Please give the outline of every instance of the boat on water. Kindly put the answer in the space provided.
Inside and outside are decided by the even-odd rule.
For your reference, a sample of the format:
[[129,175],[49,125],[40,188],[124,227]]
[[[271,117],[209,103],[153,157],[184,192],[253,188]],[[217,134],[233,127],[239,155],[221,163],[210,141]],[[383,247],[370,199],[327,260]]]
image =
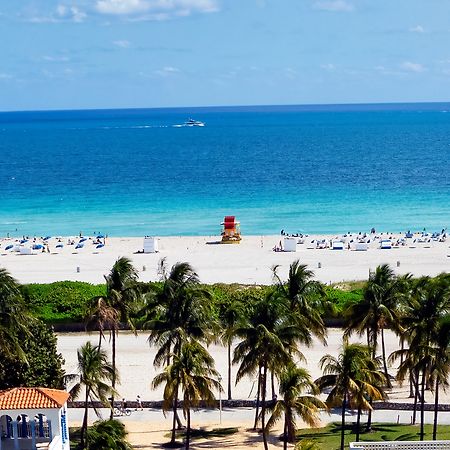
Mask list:
[[182,125],[186,126],[191,127],[197,126],[195,127],[204,127],[205,125],[205,123],[200,121],[195,120],[191,118],[190,118]]

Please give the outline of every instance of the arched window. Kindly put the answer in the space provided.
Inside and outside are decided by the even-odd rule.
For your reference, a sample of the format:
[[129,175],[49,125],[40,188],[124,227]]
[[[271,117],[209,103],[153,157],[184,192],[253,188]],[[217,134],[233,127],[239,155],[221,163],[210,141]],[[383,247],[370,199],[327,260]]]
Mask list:
[[8,415],[2,415],[0,418],[0,435],[1,439],[5,439],[12,438],[13,434],[12,422],[12,418]]

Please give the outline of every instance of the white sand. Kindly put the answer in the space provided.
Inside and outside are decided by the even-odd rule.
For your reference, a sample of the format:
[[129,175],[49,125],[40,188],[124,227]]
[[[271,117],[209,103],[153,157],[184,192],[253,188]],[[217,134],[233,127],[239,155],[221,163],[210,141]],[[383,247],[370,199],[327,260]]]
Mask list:
[[[143,246],[143,238],[108,238],[104,248],[97,250],[90,240],[86,242],[84,248],[77,250],[72,246],[65,245],[59,254],[54,253],[57,242],[55,238],[49,240],[51,254],[38,252],[34,255],[21,255],[4,250],[7,245],[15,241],[5,239],[0,242],[0,267],[6,267],[21,283],[75,280],[99,283],[104,282],[103,275],[108,272],[117,258],[121,256],[130,257],[140,273],[140,280],[145,281],[158,279],[157,266],[159,260],[165,257],[169,266],[178,261],[187,261],[192,265],[199,275],[202,282],[209,283],[220,282],[229,283],[236,282],[248,284],[270,284],[272,280],[271,267],[276,264],[281,266],[280,273],[284,277],[292,260],[298,259],[315,271],[316,278],[324,282],[332,282],[367,279],[369,269],[374,269],[378,264],[389,263],[400,275],[409,272],[415,275],[433,275],[450,270],[450,241],[444,242],[417,243],[389,250],[380,250],[376,244],[372,243],[368,251],[360,252],[347,250],[311,249],[311,240],[319,237],[313,236],[307,237],[305,243],[297,246],[297,253],[275,252],[271,249],[280,242],[280,236],[245,236],[239,245],[223,245],[215,244],[220,237],[163,237],[159,239],[159,252],[154,254],[136,254]],[[63,238],[64,245],[68,238]]]

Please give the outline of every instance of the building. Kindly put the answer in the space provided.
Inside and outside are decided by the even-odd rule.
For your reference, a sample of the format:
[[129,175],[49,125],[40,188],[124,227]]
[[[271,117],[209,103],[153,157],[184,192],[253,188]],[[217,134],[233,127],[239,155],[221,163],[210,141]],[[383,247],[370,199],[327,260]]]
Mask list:
[[69,433],[67,418],[67,401],[70,394],[61,390],[42,388],[33,388],[19,387],[6,390],[0,392],[0,450],[70,450]]

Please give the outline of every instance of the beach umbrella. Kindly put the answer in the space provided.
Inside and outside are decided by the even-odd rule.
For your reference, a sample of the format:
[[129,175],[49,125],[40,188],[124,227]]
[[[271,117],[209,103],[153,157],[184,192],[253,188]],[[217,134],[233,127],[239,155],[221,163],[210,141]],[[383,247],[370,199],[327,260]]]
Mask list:
[[103,239],[104,237],[104,235],[100,234],[96,236],[98,237],[97,238]]
[[57,248],[63,248],[64,246],[64,245],[60,243],[61,244],[57,244],[56,247]]
[[7,246],[6,245],[5,250],[9,250],[13,248],[14,246],[15,245],[11,244]]
[[51,236],[48,236],[44,237],[44,240],[48,240],[51,239]]
[[43,248],[43,245],[41,244],[34,244],[32,248],[35,250],[38,250]]
[[22,239],[24,240],[20,240],[20,244],[22,244],[28,242],[28,240],[26,239]]
[[104,244],[98,244],[96,247],[96,249],[100,249],[100,248],[104,247]]
[[79,243],[81,243],[87,240],[87,238],[81,238],[79,241]]
[[84,246],[84,244],[82,243],[80,243],[76,245],[75,249],[83,248]]

